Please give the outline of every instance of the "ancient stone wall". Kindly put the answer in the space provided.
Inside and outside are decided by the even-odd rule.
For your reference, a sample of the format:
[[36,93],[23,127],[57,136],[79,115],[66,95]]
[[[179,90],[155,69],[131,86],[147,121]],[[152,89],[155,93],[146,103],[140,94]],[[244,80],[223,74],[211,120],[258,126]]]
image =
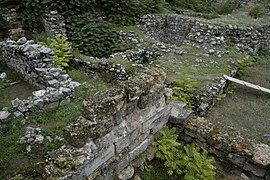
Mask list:
[[47,35],[52,37],[57,36],[64,36],[66,35],[66,31],[65,26],[64,17],[57,13],[59,12],[56,11],[48,11],[44,13],[43,18],[43,24],[45,31],[45,32]]
[[269,53],[270,49],[270,42],[269,44],[270,40],[270,25],[267,25],[263,27],[261,33],[262,34],[261,37],[261,44],[260,46],[261,50],[266,51],[268,51]]
[[239,49],[249,53],[253,53],[257,52],[259,48],[270,51],[269,46],[266,45],[269,39],[269,29],[267,26],[260,31],[252,27],[247,27],[232,25],[217,25],[209,23],[208,22],[178,15],[146,15],[141,18],[140,23],[141,29],[145,31],[150,36],[163,42],[179,45],[189,41],[199,43],[205,43],[214,46],[228,46],[235,45]]
[[53,56],[54,52],[50,49],[36,43],[32,40],[27,40],[26,38],[22,38],[17,41],[11,41],[11,40],[0,42],[0,61],[5,64],[12,69],[21,74],[24,79],[39,90],[32,92],[32,94],[34,95],[25,100],[16,99],[12,101],[12,106],[18,110],[14,114],[15,118],[26,113],[35,111],[35,110],[50,106],[54,107],[59,105],[59,103],[68,100],[72,96],[74,92],[74,88],[80,84],[73,81],[65,71],[59,68],[54,68],[54,58]]
[[223,164],[227,163],[232,169],[237,170],[243,179],[258,179],[266,180],[270,179],[270,146],[264,144],[258,143],[250,139],[242,137],[239,133],[232,128],[225,128],[221,123],[214,124],[210,122],[205,118],[199,117],[185,123],[176,123],[172,122],[177,129],[180,134],[181,141],[189,143],[195,142],[201,147],[207,150],[212,154],[214,154]]
[[[142,153],[146,151],[151,144],[154,138],[154,134],[162,128],[168,121],[171,112],[172,106],[170,105],[171,91],[165,87],[164,83],[165,79],[165,75],[160,72],[150,70],[128,80],[120,83],[118,87],[98,94],[90,98],[85,100],[83,104],[84,108],[81,116],[77,121],[70,124],[64,131],[64,136],[69,144],[60,149],[50,153],[47,169],[49,173],[60,172],[65,176],[65,179],[76,179],[93,178],[99,176],[103,179],[112,179],[113,173],[122,177],[121,171],[132,170],[132,166],[138,163],[137,159]],[[185,117],[190,117],[191,111],[185,110]],[[175,113],[175,120],[179,117],[181,113]],[[67,165],[62,165],[63,161]],[[143,159],[147,158],[144,155]]]

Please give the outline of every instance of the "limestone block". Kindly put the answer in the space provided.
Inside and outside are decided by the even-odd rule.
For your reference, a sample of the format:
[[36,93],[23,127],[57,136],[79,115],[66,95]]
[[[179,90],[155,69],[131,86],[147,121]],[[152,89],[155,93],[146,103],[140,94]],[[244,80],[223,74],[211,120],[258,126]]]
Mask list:
[[243,157],[239,155],[230,153],[229,155],[228,153],[228,160],[232,162],[234,164],[240,167],[243,167],[246,161],[246,158]]
[[84,167],[84,171],[86,175],[86,176],[90,176],[92,172],[96,170],[96,169],[107,161],[114,156],[115,152],[115,148],[114,145],[111,145],[110,147],[100,154],[96,156],[96,158]]
[[130,159],[131,161],[135,159],[137,156],[144,152],[147,148],[152,142],[154,140],[154,136],[151,135],[140,144],[130,152],[129,151]]
[[[155,121],[161,117],[164,117],[162,116],[166,117],[166,114],[167,116],[170,112],[171,108],[172,107],[168,106],[166,107],[162,110],[163,111],[158,112],[153,116],[149,119],[143,123],[142,128],[142,132],[144,133],[148,131],[154,127],[154,126],[158,124],[158,123],[157,121],[155,125]],[[162,120],[167,121],[166,118],[161,119],[163,118],[161,118],[160,122]]]
[[[253,158],[253,161],[256,163],[260,164],[264,166],[269,166],[270,164],[270,146],[269,146],[265,144],[259,144],[255,145],[255,146]],[[270,167],[268,168],[269,170],[270,168]]]
[[266,172],[266,170],[252,164],[248,162],[246,162],[243,168],[245,170],[251,172],[255,175],[259,177],[264,177]]

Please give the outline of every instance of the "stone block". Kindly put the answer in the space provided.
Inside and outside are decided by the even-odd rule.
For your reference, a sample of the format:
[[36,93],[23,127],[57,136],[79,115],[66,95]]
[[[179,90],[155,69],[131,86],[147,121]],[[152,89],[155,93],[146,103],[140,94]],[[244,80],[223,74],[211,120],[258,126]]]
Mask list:
[[144,133],[148,131],[154,127],[155,125],[155,123],[154,122],[161,117],[165,115],[169,114],[169,113],[171,109],[172,108],[168,106],[166,107],[162,110],[159,112],[158,112],[153,116],[142,124],[143,128],[142,126],[142,132]]
[[147,148],[152,142],[154,140],[154,136],[151,135],[147,138],[135,148],[131,151],[129,153],[131,162],[133,160],[139,155],[144,152]]
[[118,174],[119,173],[126,167],[128,166],[130,162],[129,155],[128,153],[120,156],[119,157],[119,158],[117,162],[113,164],[113,166],[114,172]]
[[246,158],[243,157],[239,155],[230,153],[229,155],[228,153],[228,160],[232,162],[234,164],[240,167],[243,167],[246,161]]
[[255,165],[248,162],[247,161],[244,165],[243,169],[247,171],[251,172],[256,176],[260,177],[264,177],[266,172],[266,170],[260,167]]
[[114,145],[111,145],[111,146],[100,154],[96,156],[96,158],[94,159],[88,164],[84,167],[84,171],[86,175],[86,176],[90,176],[92,172],[93,172],[100,166],[106,162],[115,155],[115,149]]
[[136,147],[150,135],[150,131],[145,132],[147,133],[143,133],[140,131],[137,130],[133,131],[130,135],[130,139],[131,143],[130,144],[129,149],[134,149]]
[[171,105],[172,109],[171,111],[171,115],[169,121],[170,123],[175,124],[183,124],[192,117],[193,110],[189,110],[185,108],[186,104],[181,102],[172,102]]
[[167,123],[169,119],[170,113],[170,111],[166,111],[168,112],[164,112],[164,114],[159,118],[153,122],[153,126],[151,130],[151,133],[154,134],[156,133],[164,127]]
[[127,148],[130,144],[131,143],[130,138],[131,137],[127,136],[123,138],[122,139],[115,143],[116,152],[119,153],[124,149]]

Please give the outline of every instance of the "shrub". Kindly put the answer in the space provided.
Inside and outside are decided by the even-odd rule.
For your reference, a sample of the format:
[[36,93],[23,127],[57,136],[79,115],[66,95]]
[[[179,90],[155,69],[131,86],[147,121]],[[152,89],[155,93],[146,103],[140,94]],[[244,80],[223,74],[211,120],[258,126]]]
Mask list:
[[50,48],[54,51],[54,57],[55,65],[59,68],[65,68],[69,66],[68,62],[69,63],[70,62],[72,55],[72,51],[71,44],[72,43],[68,42],[68,38],[64,36],[57,36],[54,38],[47,37],[46,42],[38,42],[41,44]]
[[196,90],[197,81],[186,76],[184,76],[180,79],[174,80],[173,83],[173,99],[176,100],[186,103],[188,108],[191,108],[191,104],[190,101]]
[[240,1],[238,0],[228,0],[223,3],[214,3],[213,6],[213,11],[218,14],[223,15],[229,14],[232,13],[233,10],[237,9],[240,5]]
[[67,20],[67,24],[68,36],[73,43],[73,46],[77,48],[86,55],[97,57],[107,57],[111,54],[115,52],[119,51],[119,46],[117,42],[117,36],[116,32],[112,30],[113,26],[111,24],[99,19],[88,13],[72,17]]
[[0,15],[0,40],[6,37],[7,35],[7,29],[6,31],[7,26],[7,22],[5,21],[4,20]]
[[171,175],[175,172],[179,174],[183,175],[185,180],[215,180],[215,167],[211,164],[215,161],[212,157],[208,157],[208,153],[205,150],[201,152],[199,147],[193,144],[184,146],[184,151],[180,151],[178,148],[180,144],[176,141],[178,136],[176,133],[176,128],[169,129],[166,125],[160,132],[158,132],[152,145],[153,145],[155,152],[155,156],[165,161],[165,165],[168,169],[168,174]]
[[257,6],[253,6],[249,11],[249,15],[254,18],[258,18],[262,17],[265,13],[265,9],[261,6],[259,5],[255,5]]
[[204,13],[223,14],[227,14],[231,13],[234,9],[238,8],[240,4],[240,1],[238,0],[227,0],[224,2],[215,2],[212,0],[184,0],[180,1],[174,0],[167,0],[169,3],[170,4],[174,6],[192,10],[196,12]]

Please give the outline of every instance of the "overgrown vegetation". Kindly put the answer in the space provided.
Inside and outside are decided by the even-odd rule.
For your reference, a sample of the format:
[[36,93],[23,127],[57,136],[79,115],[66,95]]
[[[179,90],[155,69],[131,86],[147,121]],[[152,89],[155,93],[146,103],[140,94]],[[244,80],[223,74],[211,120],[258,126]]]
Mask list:
[[0,14],[0,40],[1,40],[7,36],[7,22],[5,21],[4,20]]
[[63,36],[57,36],[54,38],[50,38],[49,36],[46,40],[45,38],[45,42],[39,42],[39,44],[41,44],[50,48],[54,51],[54,57],[55,65],[59,68],[67,68],[72,57],[72,47],[70,42],[69,42],[67,37]]
[[263,6],[261,5],[256,5],[252,7],[249,11],[249,15],[254,18],[259,18],[263,16],[264,14],[265,16],[265,10]]
[[154,140],[153,145],[155,152],[155,156],[160,159],[164,161],[164,165],[168,168],[168,174],[171,175],[174,173],[176,173],[183,176],[183,179],[189,180],[192,179],[205,180],[203,179],[214,180],[215,178],[215,173],[213,164],[214,160],[213,158],[209,157],[207,151],[203,150],[202,153],[198,146],[193,145],[187,145],[182,148],[185,150],[181,151],[178,149],[181,144],[177,142],[177,137],[179,136],[175,133],[177,128],[173,128],[169,129],[166,125],[162,130],[157,133],[155,141]]
[[238,0],[227,0],[223,2],[216,2],[212,0],[184,0],[180,1],[174,0],[170,0],[169,3],[174,6],[192,10],[196,12],[205,13],[219,14],[222,15],[231,13],[231,12],[239,7],[240,3],[240,1]]
[[105,21],[101,20],[94,16],[88,13],[85,14],[71,17],[67,19],[67,23],[68,35],[73,43],[74,47],[79,49],[83,54],[92,56],[97,57],[107,57],[111,54],[120,50],[120,46],[117,41],[117,33],[113,30],[113,26],[109,23]]
[[191,99],[194,95],[194,93],[196,90],[197,81],[196,80],[191,78],[186,75],[179,75],[182,77],[178,79],[173,81],[173,99],[179,101],[183,102],[187,104],[187,107],[191,109]]

